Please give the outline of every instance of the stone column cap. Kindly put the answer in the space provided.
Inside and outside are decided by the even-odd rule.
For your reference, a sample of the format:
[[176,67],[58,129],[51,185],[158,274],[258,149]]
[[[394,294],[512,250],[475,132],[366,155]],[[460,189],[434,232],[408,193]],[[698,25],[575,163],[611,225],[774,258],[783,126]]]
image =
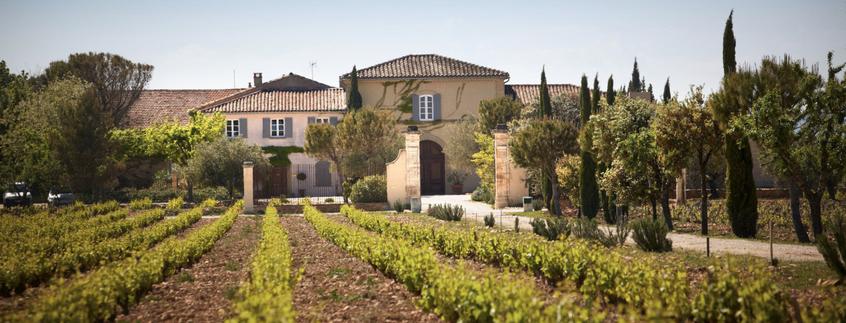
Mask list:
[[253,161],[244,161],[243,163],[243,167],[246,168],[252,168],[254,165]]
[[508,126],[505,124],[497,124],[493,130],[492,131],[496,133],[503,132],[507,132],[508,130]]
[[420,132],[418,128],[418,126],[414,125],[410,125],[406,128],[408,129],[404,132],[411,134],[419,134]]

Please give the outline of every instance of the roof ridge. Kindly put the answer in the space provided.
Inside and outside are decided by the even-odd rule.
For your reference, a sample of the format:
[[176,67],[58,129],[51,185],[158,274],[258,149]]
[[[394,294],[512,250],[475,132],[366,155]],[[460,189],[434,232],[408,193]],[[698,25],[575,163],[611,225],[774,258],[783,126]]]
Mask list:
[[[363,79],[370,78],[400,78],[405,77],[401,74],[409,74],[407,77],[460,77],[464,76],[471,77],[488,77],[501,76],[508,77],[508,73],[498,69],[484,66],[459,59],[434,53],[428,54],[409,54],[399,57],[357,70],[358,77]],[[389,71],[381,71],[385,74],[393,74],[388,76],[368,75],[366,74],[379,74],[379,69],[385,69]],[[414,58],[432,59],[432,61],[428,62],[413,61]],[[350,77],[351,72],[339,76],[342,80]],[[431,66],[415,66],[414,63],[426,65]],[[403,61],[411,61],[404,65]]]

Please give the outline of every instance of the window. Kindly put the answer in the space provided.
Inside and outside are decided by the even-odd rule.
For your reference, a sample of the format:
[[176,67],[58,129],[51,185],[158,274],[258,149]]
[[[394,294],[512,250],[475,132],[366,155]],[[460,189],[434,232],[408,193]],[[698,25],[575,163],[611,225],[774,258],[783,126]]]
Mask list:
[[285,137],[285,120],[283,119],[272,119],[271,121],[271,125],[270,136],[273,137]]
[[318,124],[328,124],[330,123],[330,119],[327,117],[316,117],[315,119],[315,123]]
[[226,120],[225,133],[226,137],[229,138],[234,138],[239,136],[240,134],[240,123],[238,119],[232,119],[230,120]]
[[430,121],[434,120],[434,100],[432,95],[420,95],[419,98],[419,120],[424,121]]

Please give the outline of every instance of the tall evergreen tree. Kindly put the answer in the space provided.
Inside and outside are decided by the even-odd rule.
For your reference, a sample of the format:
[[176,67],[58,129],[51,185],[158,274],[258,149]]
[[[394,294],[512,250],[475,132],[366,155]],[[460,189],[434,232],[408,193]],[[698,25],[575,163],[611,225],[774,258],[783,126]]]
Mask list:
[[[552,119],[552,106],[545,74],[545,68],[542,68],[541,79],[541,83],[539,89],[539,106],[538,110],[539,118],[544,119]],[[553,183],[550,177],[545,174],[542,174],[541,179],[541,191],[544,202],[548,209],[548,210],[552,211],[554,207]]]
[[[742,134],[735,132],[728,132],[725,137],[726,181],[726,208],[730,221],[733,233],[739,237],[755,237],[758,219],[756,186],[753,174],[753,163],[751,149],[748,138]],[[748,113],[750,106],[741,106],[741,100],[736,98],[732,99],[733,93],[749,88],[749,77],[735,77],[736,71],[735,47],[736,41],[733,32],[733,10],[726,21],[723,42],[723,64],[724,70],[723,89],[716,95],[714,106],[716,115],[724,125],[737,115]],[[722,101],[723,96],[730,97]],[[745,103],[751,105],[751,102]]]
[[347,111],[355,111],[359,109],[363,106],[362,97],[358,89],[358,82],[357,71],[356,66],[354,66],[351,73],[350,78],[350,88],[347,103]]
[[[611,198],[604,189],[599,191],[600,204],[605,221],[612,224],[616,222],[616,218],[612,209],[612,205]],[[600,107],[601,93],[599,87],[598,74],[594,79],[592,95],[592,110],[593,114],[597,114],[601,112]],[[600,177],[607,170],[607,165],[602,162],[598,162],[597,167],[597,172],[596,177]],[[610,91],[613,92],[613,81],[609,78]]]
[[653,91],[653,87],[651,83],[648,86],[647,92],[649,93],[650,97],[650,101],[655,101],[655,97]]
[[592,97],[592,114],[596,114],[599,113],[600,105],[601,93],[599,88],[598,73],[595,77],[593,84]]
[[663,101],[665,104],[669,102],[672,98],[671,92],[670,89],[669,78],[667,78],[664,88],[662,97]]
[[[596,163],[591,153],[592,146],[591,142],[591,138],[587,131],[587,127],[583,127],[583,132],[580,142],[580,150],[581,166],[579,184],[580,190],[581,214],[591,219],[595,217],[598,212],[599,206],[599,195],[598,186],[596,178]],[[580,117],[582,125],[586,125],[591,115],[592,110],[590,90],[588,84],[587,78],[584,74],[581,79],[580,100]]]
[[730,74],[736,72],[736,52],[735,54],[736,40],[733,31],[733,10],[732,10],[726,22],[724,31],[723,42],[723,62],[724,74]]
[[539,101],[540,105],[538,111],[539,117],[544,118],[552,118],[552,111],[551,100],[549,92],[546,78],[545,73],[545,68],[543,68],[541,75],[541,81],[539,91]]
[[610,75],[607,83],[606,94],[606,101],[609,106],[615,105],[614,104],[615,100],[616,92],[614,89],[614,84],[613,75]]
[[632,76],[631,80],[627,89],[631,92],[639,92],[643,91],[643,86],[636,58],[635,58],[633,67]]

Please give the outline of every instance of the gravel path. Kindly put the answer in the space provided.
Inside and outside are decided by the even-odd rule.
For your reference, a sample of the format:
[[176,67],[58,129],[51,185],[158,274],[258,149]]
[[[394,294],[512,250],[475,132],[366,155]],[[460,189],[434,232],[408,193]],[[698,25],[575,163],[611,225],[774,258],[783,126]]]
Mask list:
[[426,313],[414,305],[418,297],[409,292],[403,285],[387,277],[370,265],[348,254],[330,242],[321,238],[306,220],[300,216],[284,216],[281,220],[283,225],[288,232],[293,254],[294,268],[302,270],[302,275],[293,292],[294,298],[294,306],[298,316],[297,322],[433,322],[438,320],[434,314]]
[[[521,208],[512,207],[501,209],[494,209],[487,204],[470,200],[470,195],[441,195],[437,196],[423,196],[421,199],[423,212],[432,204],[451,204],[463,206],[466,212],[465,219],[473,221],[483,222],[484,216],[493,213],[497,224],[504,223],[506,229],[513,229],[515,218],[519,218],[519,223],[521,230],[531,230],[530,217],[506,215],[507,212],[522,212]],[[722,238],[710,238],[711,252],[721,254],[750,255],[765,258],[770,257],[769,243],[742,239]],[[789,244],[773,244],[773,254],[777,259],[789,261],[824,261],[815,246]],[[674,248],[704,252],[706,251],[706,238],[698,235],[677,233],[671,233],[667,235],[673,242]],[[629,237],[627,244],[634,244],[633,240]],[[605,230],[606,226],[600,226]]]

